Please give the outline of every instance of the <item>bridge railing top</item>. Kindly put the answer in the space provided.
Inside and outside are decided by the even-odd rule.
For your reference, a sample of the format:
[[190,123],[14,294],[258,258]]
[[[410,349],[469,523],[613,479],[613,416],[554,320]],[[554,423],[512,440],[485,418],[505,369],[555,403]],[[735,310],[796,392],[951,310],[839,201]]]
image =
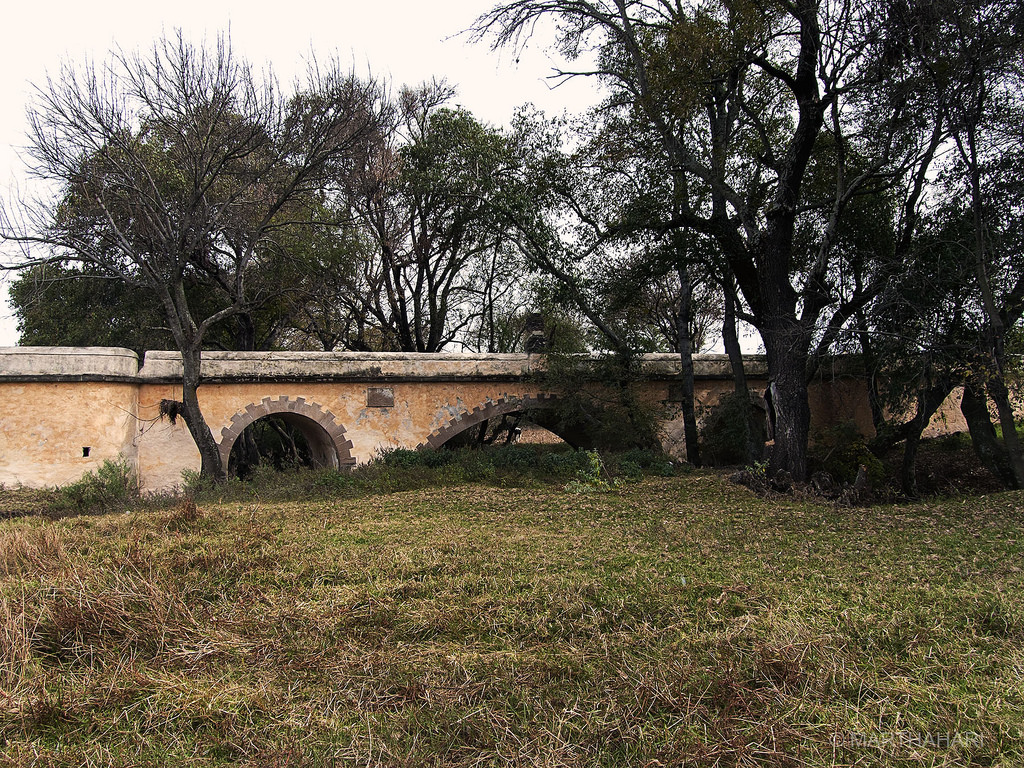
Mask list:
[[[301,352],[284,351],[264,352],[228,352],[206,351],[203,355],[202,374],[205,381],[288,380],[324,381],[337,380],[375,381],[384,380],[487,380],[520,378],[545,369],[546,356],[535,354],[441,353],[425,354],[403,353]],[[147,351],[141,368],[134,352],[123,348],[9,347],[0,349],[0,379],[29,379],[52,380],[66,379],[136,381],[142,383],[180,380],[182,370],[180,353],[171,351]],[[680,372],[680,360],[678,354],[658,353],[641,356],[642,376],[655,379],[676,378]],[[726,355],[696,355],[694,359],[695,377],[703,379],[731,379],[731,368]],[[762,378],[768,373],[765,357],[752,355],[744,358],[747,376]]]
[[[203,377],[207,380],[283,379],[366,380],[459,380],[519,378],[544,370],[547,357],[535,354],[439,353],[214,352],[203,352]],[[164,380],[181,376],[181,356],[174,352],[147,352],[139,377],[143,380]],[[641,356],[642,375],[653,378],[676,378],[680,371],[680,360],[677,354],[660,353]],[[699,355],[694,358],[695,376],[702,378],[731,378],[731,368],[726,355]],[[759,377],[767,372],[763,356],[752,356],[745,359],[748,375]]]
[[69,377],[118,380],[135,380],[139,371],[139,361],[136,353],[129,349],[112,347],[0,347],[0,378],[62,378]]
[[[428,379],[440,377],[518,377],[530,373],[536,366],[537,357],[511,354],[445,354],[321,352],[292,351],[258,352],[209,352],[203,352],[202,375],[207,380],[283,379],[334,380],[340,379],[373,380],[384,378]],[[144,381],[180,377],[182,370],[180,353],[159,351],[147,353],[139,377]]]

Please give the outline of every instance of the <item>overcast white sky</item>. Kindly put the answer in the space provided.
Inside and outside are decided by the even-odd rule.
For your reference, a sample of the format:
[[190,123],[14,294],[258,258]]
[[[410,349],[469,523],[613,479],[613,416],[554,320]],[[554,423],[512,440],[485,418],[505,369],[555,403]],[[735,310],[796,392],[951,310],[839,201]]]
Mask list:
[[[269,5],[270,13],[255,4],[222,0],[180,0],[168,4],[115,0],[74,1],[26,0],[8,5],[4,13],[5,39],[0,49],[0,191],[5,198],[26,183],[19,149],[25,142],[25,108],[33,83],[43,82],[48,72],[55,74],[62,60],[102,59],[115,46],[130,50],[147,47],[158,36],[180,27],[191,41],[213,40],[218,33],[229,30],[234,50],[257,65],[269,63],[283,84],[302,72],[311,50],[321,59],[336,55],[360,72],[390,77],[395,86],[442,77],[460,88],[457,101],[482,119],[497,125],[505,124],[519,105],[530,101],[551,114],[581,111],[598,99],[589,82],[577,80],[552,90],[547,79],[558,60],[556,54],[543,48],[541,36],[517,61],[513,51],[492,52],[486,44],[471,45],[462,31],[494,4],[491,0],[397,0],[313,2]],[[0,346],[15,345],[18,336],[5,300],[0,300]],[[6,299],[6,286],[0,286],[0,298]]]

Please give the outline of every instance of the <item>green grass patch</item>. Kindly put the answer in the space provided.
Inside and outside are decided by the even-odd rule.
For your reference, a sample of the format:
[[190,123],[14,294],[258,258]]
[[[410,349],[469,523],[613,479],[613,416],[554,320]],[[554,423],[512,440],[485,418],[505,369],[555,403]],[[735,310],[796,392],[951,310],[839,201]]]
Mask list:
[[[325,498],[351,498],[406,491],[478,483],[500,487],[542,488],[580,482],[593,486],[629,483],[645,476],[673,476],[688,472],[690,468],[684,463],[674,463],[662,453],[645,449],[600,453],[567,449],[561,446],[504,445],[473,449],[423,451],[396,449],[383,452],[372,461],[343,471],[298,469],[279,471],[270,466],[258,467],[246,481],[233,480],[216,486],[194,474],[187,476],[183,490],[185,495],[207,503],[250,500],[277,501]],[[174,503],[174,496],[163,503]],[[157,498],[149,503],[161,503]]]
[[[377,494],[312,488],[300,501],[180,499],[161,508],[56,519],[28,517],[0,522],[0,763],[53,765],[706,766],[1017,765],[1024,762],[1024,619],[1021,492],[853,510],[786,498],[762,499],[708,471],[668,478],[648,476],[586,496],[565,489],[578,467],[553,482],[470,482]],[[434,467],[405,466],[414,476],[465,467],[459,459]],[[392,456],[374,471],[396,473],[403,458]]]
[[135,469],[123,458],[115,461],[107,460],[95,471],[86,472],[80,479],[67,485],[51,489],[6,488],[0,484],[0,518],[34,515],[56,516],[85,514],[97,511],[108,512],[117,509],[124,510],[142,505]]

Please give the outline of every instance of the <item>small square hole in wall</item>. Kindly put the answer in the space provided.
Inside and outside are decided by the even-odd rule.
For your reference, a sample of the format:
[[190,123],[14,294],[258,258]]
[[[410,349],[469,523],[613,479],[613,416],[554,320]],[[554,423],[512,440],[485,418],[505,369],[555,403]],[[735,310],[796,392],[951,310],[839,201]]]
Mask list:
[[88,446],[84,446],[83,448],[82,446],[82,457],[86,458],[90,456],[91,449],[92,448]]
[[394,406],[394,393],[392,388],[367,388],[367,407],[385,407],[389,408]]

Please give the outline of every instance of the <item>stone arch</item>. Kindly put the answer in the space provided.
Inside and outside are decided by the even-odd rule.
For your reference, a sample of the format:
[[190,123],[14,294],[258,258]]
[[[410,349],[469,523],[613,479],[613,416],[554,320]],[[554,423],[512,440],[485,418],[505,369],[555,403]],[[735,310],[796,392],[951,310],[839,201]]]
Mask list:
[[357,462],[351,454],[352,442],[345,438],[345,429],[330,412],[315,403],[308,402],[302,397],[291,398],[286,395],[273,399],[266,397],[258,404],[250,404],[242,411],[236,412],[228,426],[222,429],[219,450],[223,466],[227,468],[233,444],[245,429],[257,421],[268,416],[279,416],[300,430],[310,446],[316,465],[336,468],[353,465]]
[[[519,411],[551,410],[559,401],[558,396],[549,392],[519,397],[506,395],[494,400],[489,398],[483,403],[469,411],[461,413],[430,434],[425,442],[418,446],[419,450],[439,448],[452,438],[486,420]],[[550,420],[537,420],[537,423],[553,432],[575,448],[592,448],[592,442],[583,430],[566,431]]]

